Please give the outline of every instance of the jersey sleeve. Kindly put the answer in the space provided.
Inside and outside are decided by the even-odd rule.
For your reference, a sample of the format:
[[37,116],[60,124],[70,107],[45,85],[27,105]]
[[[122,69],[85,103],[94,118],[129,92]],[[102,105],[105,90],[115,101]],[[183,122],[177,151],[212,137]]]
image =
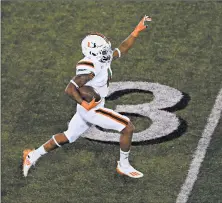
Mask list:
[[76,68],[76,75],[85,74],[91,74],[95,75],[96,71],[95,73],[95,69],[94,64],[90,61],[81,61],[77,63]]

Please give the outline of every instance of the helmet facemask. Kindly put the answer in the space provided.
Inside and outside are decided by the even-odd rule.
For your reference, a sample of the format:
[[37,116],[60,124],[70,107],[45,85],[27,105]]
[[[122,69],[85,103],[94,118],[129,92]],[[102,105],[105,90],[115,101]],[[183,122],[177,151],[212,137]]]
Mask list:
[[112,56],[113,52],[112,53],[111,47],[107,46],[104,46],[99,53],[100,53],[100,57],[99,61],[103,63],[110,62],[112,60]]

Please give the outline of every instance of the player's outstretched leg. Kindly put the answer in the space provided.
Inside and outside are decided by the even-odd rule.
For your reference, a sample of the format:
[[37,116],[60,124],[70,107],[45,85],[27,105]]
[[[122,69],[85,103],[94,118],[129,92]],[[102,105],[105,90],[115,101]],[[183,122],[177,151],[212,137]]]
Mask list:
[[23,152],[23,175],[26,177],[28,174],[28,172],[31,167],[31,166],[35,165],[35,164],[40,157],[53,150],[67,143],[69,143],[69,141],[65,135],[64,133],[58,133],[60,134],[53,135],[53,137],[47,142],[41,146],[37,149],[25,149]]
[[48,141],[37,149],[36,150],[32,149],[27,149],[23,151],[23,175],[26,177],[28,174],[29,169],[33,166],[40,157],[53,150],[67,143],[71,143],[78,139],[80,135],[86,131],[90,126],[90,125],[83,120],[77,112],[73,117],[69,123],[68,128],[64,133],[60,133],[55,135]]
[[139,178],[143,177],[143,174],[132,167],[129,162],[128,157],[129,156],[132,139],[132,136],[135,129],[134,125],[130,122],[129,122],[127,126],[121,131],[120,142],[120,160],[119,162],[118,160],[117,171],[119,174],[126,175],[133,178]]

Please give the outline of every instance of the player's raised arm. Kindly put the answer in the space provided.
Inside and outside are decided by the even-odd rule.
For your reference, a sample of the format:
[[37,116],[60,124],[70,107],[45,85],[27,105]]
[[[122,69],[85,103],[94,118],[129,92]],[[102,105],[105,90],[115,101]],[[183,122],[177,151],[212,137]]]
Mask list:
[[113,54],[113,58],[115,59],[121,57],[122,54],[126,54],[128,51],[133,45],[140,32],[146,29],[147,27],[147,25],[145,25],[146,20],[147,21],[152,21],[151,17],[145,15],[143,18],[135,28],[133,32],[119,45],[119,47],[114,50]]

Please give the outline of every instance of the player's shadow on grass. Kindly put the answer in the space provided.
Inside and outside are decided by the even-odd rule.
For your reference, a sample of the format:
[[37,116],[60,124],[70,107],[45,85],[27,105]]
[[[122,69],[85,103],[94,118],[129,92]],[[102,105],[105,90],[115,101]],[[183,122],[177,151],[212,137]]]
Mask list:
[[[166,136],[159,138],[145,141],[139,142],[133,142],[132,145],[141,145],[156,144],[172,140],[177,138],[183,135],[187,130],[188,126],[187,122],[183,119],[179,117],[180,124],[176,130]],[[190,97],[187,93],[182,92],[183,96],[179,102],[175,105],[171,107],[161,109],[169,112],[173,112],[184,109],[188,104],[191,98]],[[152,94],[152,92],[143,90],[131,89],[133,90],[125,90],[116,92],[108,97],[107,100],[114,100],[126,94],[129,94],[134,92],[141,93],[147,93]],[[141,117],[145,117],[143,116],[138,114],[123,112],[118,112],[120,113],[127,116]],[[101,142],[111,144],[118,144],[120,143],[113,142],[99,141],[95,141],[97,142]],[[107,131],[103,129],[97,126],[96,126],[99,130],[103,131]]]

